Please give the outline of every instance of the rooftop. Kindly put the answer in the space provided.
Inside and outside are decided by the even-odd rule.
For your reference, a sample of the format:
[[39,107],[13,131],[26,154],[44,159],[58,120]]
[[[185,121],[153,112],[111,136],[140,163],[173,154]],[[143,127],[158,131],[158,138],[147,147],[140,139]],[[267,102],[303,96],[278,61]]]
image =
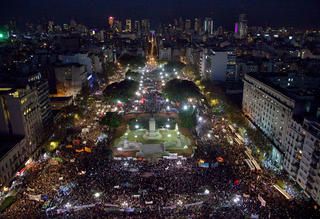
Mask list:
[[249,76],[254,78],[269,86],[285,95],[290,98],[296,100],[303,98],[314,98],[320,95],[320,78],[315,75],[307,75],[301,74],[294,72],[291,73],[248,73]]
[[4,155],[5,155],[16,145],[25,137],[23,136],[14,136],[4,135],[0,135],[0,161]]

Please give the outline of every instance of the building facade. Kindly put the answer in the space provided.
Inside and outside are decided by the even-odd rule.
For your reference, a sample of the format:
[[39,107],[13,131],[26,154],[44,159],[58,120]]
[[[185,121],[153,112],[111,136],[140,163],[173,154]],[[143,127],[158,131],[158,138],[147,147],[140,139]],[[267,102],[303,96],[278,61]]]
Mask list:
[[283,144],[285,141],[288,125],[291,120],[295,106],[295,101],[268,85],[257,79],[249,74],[245,74],[243,82],[244,82],[242,107],[244,114],[266,134],[275,144],[280,150],[281,152],[286,151]]
[[[244,113],[254,124],[260,128],[263,132],[276,146],[279,153],[275,156],[280,156],[280,163],[288,173],[301,187],[308,194],[319,204],[320,202],[320,127],[318,115],[319,109],[318,101],[316,101],[319,87],[319,83],[315,78],[290,74],[285,75],[279,74],[275,76],[271,73],[266,73],[265,77],[260,75],[263,73],[250,73],[245,75],[243,80],[244,84],[242,108]],[[306,116],[313,118],[309,120]]]

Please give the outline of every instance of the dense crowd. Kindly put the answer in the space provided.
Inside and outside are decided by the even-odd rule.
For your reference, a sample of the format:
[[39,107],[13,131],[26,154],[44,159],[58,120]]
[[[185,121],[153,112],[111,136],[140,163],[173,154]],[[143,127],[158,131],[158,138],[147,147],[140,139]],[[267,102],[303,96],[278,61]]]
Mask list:
[[[58,156],[65,161],[61,163],[44,162],[42,168],[36,169],[25,183],[26,190],[18,196],[17,201],[2,215],[7,218],[17,218],[26,216],[37,217],[61,217],[68,216],[72,217],[91,218],[96,216],[115,217],[151,217],[232,218],[230,217],[241,218],[245,216],[257,215],[261,218],[310,218],[314,211],[306,211],[307,206],[302,207],[304,202],[288,201],[272,188],[273,179],[263,174],[259,175],[250,171],[243,162],[244,156],[240,149],[230,148],[219,149],[213,146],[204,150],[198,150],[193,158],[183,159],[122,160],[106,159],[104,149],[99,145],[92,154],[79,154],[61,150]],[[27,198],[29,194],[46,194],[50,203],[49,208],[43,209],[44,202],[31,200]],[[208,168],[199,167],[200,158],[211,164]],[[215,160],[215,156],[224,156],[224,162],[218,164]],[[67,187],[72,184],[66,194],[61,194],[61,186]],[[258,199],[258,195],[264,198],[267,203],[264,208]]]
[[[109,157],[107,152],[109,142],[106,140],[96,144],[96,140],[99,134],[97,122],[92,122],[95,118],[94,112],[92,116],[88,116],[84,125],[90,125],[90,131],[79,135],[83,140],[91,144],[92,153],[78,153],[74,150],[62,147],[50,158],[39,163],[29,171],[23,182],[23,186],[17,197],[17,201],[0,216],[6,218],[44,218],[48,217],[61,218],[69,217],[74,218],[163,218],[243,218],[247,217],[258,218],[319,218],[319,214],[308,201],[300,199],[288,200],[272,187],[276,180],[273,176],[266,171],[260,173],[252,172],[245,164],[244,146],[228,143],[225,131],[227,124],[222,118],[207,115],[205,130],[212,129],[211,137],[198,136],[199,132],[194,133],[198,145],[192,158],[171,157],[170,159],[160,158],[141,159],[129,158],[118,159]],[[30,198],[37,195],[42,195],[40,200]],[[209,166],[202,166],[201,162],[207,163]],[[267,203],[262,205],[261,198]],[[223,158],[218,162],[218,157]]]

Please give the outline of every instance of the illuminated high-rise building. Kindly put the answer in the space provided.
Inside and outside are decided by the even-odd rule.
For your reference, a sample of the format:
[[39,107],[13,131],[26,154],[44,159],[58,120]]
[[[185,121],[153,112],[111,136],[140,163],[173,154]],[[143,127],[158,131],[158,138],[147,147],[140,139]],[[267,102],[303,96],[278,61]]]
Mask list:
[[71,30],[75,30],[77,26],[77,25],[76,21],[72,19],[70,22],[70,26],[69,26]]
[[140,33],[141,31],[141,26],[140,21],[136,20],[134,23],[134,30],[136,33]]
[[117,32],[122,32],[122,22],[119,20],[115,20],[113,25],[113,29]]
[[196,32],[200,32],[201,26],[201,22],[199,18],[195,18],[194,25],[194,31]]
[[69,30],[69,25],[67,24],[63,24],[63,30],[67,30],[65,31]]
[[4,42],[8,40],[9,38],[9,30],[8,32],[7,28],[3,27],[0,27],[0,42]]
[[190,31],[191,27],[191,20],[190,19],[186,19],[185,22],[185,31]]
[[239,19],[239,35],[240,39],[243,39],[247,37],[248,25],[247,15],[245,14],[240,14]]
[[126,19],[126,24],[125,31],[128,32],[132,32],[132,23],[131,19]]
[[210,35],[213,35],[214,31],[214,23],[212,19],[213,18],[207,18],[209,17],[205,18],[204,25],[204,32]]
[[108,19],[109,28],[112,29],[114,25],[114,17],[110,16]]
[[49,32],[53,32],[54,30],[54,22],[53,21],[49,21],[48,23],[47,30]]
[[141,28],[143,33],[149,33],[150,29],[150,21],[147,19],[145,19],[141,21]]

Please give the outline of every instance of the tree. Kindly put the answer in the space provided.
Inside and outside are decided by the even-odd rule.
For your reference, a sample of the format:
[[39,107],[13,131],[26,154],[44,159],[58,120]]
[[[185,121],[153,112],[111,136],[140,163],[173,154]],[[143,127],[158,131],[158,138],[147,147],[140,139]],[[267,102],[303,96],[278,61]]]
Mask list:
[[190,129],[195,127],[196,125],[196,115],[195,110],[191,109],[188,110],[179,112],[179,114],[180,126],[184,128],[190,128]]
[[122,117],[116,112],[107,112],[105,116],[104,116],[100,122],[101,125],[106,125],[112,128],[116,128],[120,126],[122,119]]
[[119,100],[123,102],[126,102],[135,95],[135,93],[138,88],[138,82],[131,80],[122,80],[124,81],[114,83],[110,85],[104,90],[104,94],[107,100],[107,101],[111,101],[115,102]]
[[202,95],[198,87],[191,81],[185,80],[174,79],[167,82],[167,83],[163,91],[166,97],[173,101],[181,102],[186,101],[189,99],[187,98],[192,98],[201,99]]
[[104,70],[106,79],[108,79],[116,74],[117,70],[118,70],[118,66],[114,63],[112,62],[108,62],[104,64]]
[[125,54],[119,58],[119,63],[120,61],[121,65],[125,66],[129,66],[134,68],[143,67],[145,64],[146,59],[142,56],[135,56],[127,54]]
[[126,79],[138,81],[140,78],[139,79],[140,74],[138,72],[130,70],[129,69],[126,73]]
[[169,61],[164,67],[166,71],[173,71],[175,69],[178,71],[182,69],[182,68],[186,65],[182,63],[177,61]]
[[187,66],[183,67],[181,71],[183,72],[186,77],[190,80],[196,80],[200,78],[200,75],[198,70],[196,66],[197,65],[185,65]]

